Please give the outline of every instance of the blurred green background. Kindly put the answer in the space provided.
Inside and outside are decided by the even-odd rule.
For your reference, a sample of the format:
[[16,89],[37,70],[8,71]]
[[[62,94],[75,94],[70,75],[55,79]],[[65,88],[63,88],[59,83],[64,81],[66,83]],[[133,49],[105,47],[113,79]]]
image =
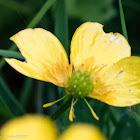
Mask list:
[[[77,27],[81,24],[87,21],[99,22],[104,25],[105,32],[117,32],[122,33],[121,26],[120,16],[119,11],[119,5],[117,0],[56,0],[49,9],[40,21],[35,27],[40,27],[50,31],[56,35],[60,40],[65,47],[65,48],[69,54],[69,47],[72,36]],[[53,106],[43,110],[42,104],[53,101],[61,97],[63,93],[63,89],[55,86],[51,84],[31,79],[24,76],[20,74],[13,69],[7,64],[3,64],[5,65],[0,66],[0,126],[9,119],[16,116],[19,116],[25,113],[36,113],[50,115],[54,113],[63,102],[58,103]],[[73,122],[86,122],[96,124],[107,137],[113,140],[139,140],[140,136],[139,132],[140,130],[137,122],[134,118],[132,109],[128,108],[120,108],[112,107],[98,101],[91,99],[87,99],[101,120],[97,121],[92,117],[89,109],[82,99],[77,102],[75,106],[75,112],[76,118]],[[8,39],[20,30],[25,29],[30,22],[45,3],[45,0],[0,0],[0,49],[8,50],[13,43]],[[140,0],[122,0],[122,4],[123,6],[129,42],[132,49],[132,55],[140,56],[140,34],[139,36],[140,28]],[[70,123],[68,119],[68,114],[69,110],[68,110],[56,120],[57,125],[61,133]],[[139,116],[140,112],[139,105],[133,107]],[[0,61],[4,60],[1,56]],[[3,104],[4,101],[7,104]]]

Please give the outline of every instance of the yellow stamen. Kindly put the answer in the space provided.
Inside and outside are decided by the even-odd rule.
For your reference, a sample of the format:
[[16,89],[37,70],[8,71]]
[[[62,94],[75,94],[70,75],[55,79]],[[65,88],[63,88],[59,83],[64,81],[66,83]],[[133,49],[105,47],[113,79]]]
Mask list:
[[74,108],[73,107],[76,102],[77,102],[77,98],[75,102],[74,103],[74,99],[73,97],[71,107],[69,115],[69,120],[72,121],[73,121],[73,118],[75,118],[74,112]]
[[88,106],[93,116],[96,120],[99,120],[99,118],[94,111],[90,105],[85,98],[83,98],[86,103]]
[[42,106],[45,108],[46,108],[53,105],[58,102],[65,98],[67,95],[68,97],[68,94],[59,99],[53,102],[47,103]]

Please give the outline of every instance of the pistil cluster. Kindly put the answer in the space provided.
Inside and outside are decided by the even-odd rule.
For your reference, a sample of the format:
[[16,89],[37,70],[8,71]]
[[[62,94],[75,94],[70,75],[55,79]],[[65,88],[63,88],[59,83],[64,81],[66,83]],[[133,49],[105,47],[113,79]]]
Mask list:
[[68,78],[68,87],[66,88],[66,92],[67,92],[71,95],[76,98],[81,97],[87,96],[88,94],[92,93],[94,88],[93,83],[93,78],[91,76],[91,72],[84,70],[76,70],[78,71],[74,71],[71,76],[71,77]]

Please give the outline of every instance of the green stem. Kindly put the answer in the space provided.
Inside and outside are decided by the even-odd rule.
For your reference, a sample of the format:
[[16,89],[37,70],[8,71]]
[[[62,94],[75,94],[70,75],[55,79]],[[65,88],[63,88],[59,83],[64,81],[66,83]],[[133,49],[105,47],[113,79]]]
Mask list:
[[[37,14],[35,16],[32,21],[28,24],[26,28],[34,28],[39,22],[43,17],[48,10],[54,3],[56,0],[47,0],[47,1]],[[5,64],[5,60],[2,58],[0,61],[0,68],[2,68]],[[17,48],[15,44],[14,45],[13,43],[9,49],[10,50],[16,50]]]
[[126,27],[124,14],[122,5],[122,1],[120,0],[118,0],[119,2],[120,16],[121,22],[122,30],[124,37],[128,40],[127,30]]
[[51,114],[51,118],[55,120],[60,116],[70,107],[72,99],[72,95],[71,97],[69,97],[67,101],[61,106],[60,107],[52,116]]

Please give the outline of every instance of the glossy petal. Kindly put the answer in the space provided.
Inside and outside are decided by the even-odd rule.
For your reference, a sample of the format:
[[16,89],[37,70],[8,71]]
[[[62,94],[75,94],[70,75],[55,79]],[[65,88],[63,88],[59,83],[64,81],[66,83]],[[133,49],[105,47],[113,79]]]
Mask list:
[[103,30],[103,26],[100,24],[98,23],[88,22],[83,24],[75,31],[75,32],[72,39],[71,46],[71,54],[70,59],[71,57],[71,62],[74,66],[77,69],[81,67],[88,58],[94,58],[94,63],[95,64],[91,63],[92,67],[93,65],[98,67],[99,66],[103,64],[104,65],[110,66],[114,63],[125,57],[131,56],[130,55],[130,47],[127,41],[121,34],[117,33],[105,33]]
[[90,97],[95,98],[110,105],[123,107],[127,106],[131,106],[140,103],[140,57],[136,57],[132,56],[134,57],[127,57],[121,60],[111,67],[104,73],[100,73],[97,78],[95,78],[94,82],[95,86],[94,93],[90,95]]
[[[17,140],[21,139],[24,140],[56,140],[57,138],[57,130],[55,125],[51,119],[50,118],[39,115],[24,115],[26,116],[19,117],[9,121],[2,127],[1,132],[1,136],[5,137],[6,136],[9,138],[3,138],[0,140],[12,140],[10,139]],[[14,138],[11,138],[12,137]]]
[[59,140],[79,140],[77,139],[82,140],[106,140],[106,139],[96,127],[91,125],[86,124],[82,124],[78,123],[80,124],[71,125],[62,135]]
[[50,32],[40,28],[35,28],[37,29],[26,29],[22,31],[21,31],[10,38],[10,39],[14,41],[19,48],[23,56],[25,57],[26,61],[24,62],[19,61],[15,59],[6,59],[7,62],[15,69],[21,73],[29,77],[44,81],[51,82],[55,84],[56,85],[62,86],[66,86],[67,82],[67,78],[71,71],[66,53],[62,45],[56,37],[51,33]]

